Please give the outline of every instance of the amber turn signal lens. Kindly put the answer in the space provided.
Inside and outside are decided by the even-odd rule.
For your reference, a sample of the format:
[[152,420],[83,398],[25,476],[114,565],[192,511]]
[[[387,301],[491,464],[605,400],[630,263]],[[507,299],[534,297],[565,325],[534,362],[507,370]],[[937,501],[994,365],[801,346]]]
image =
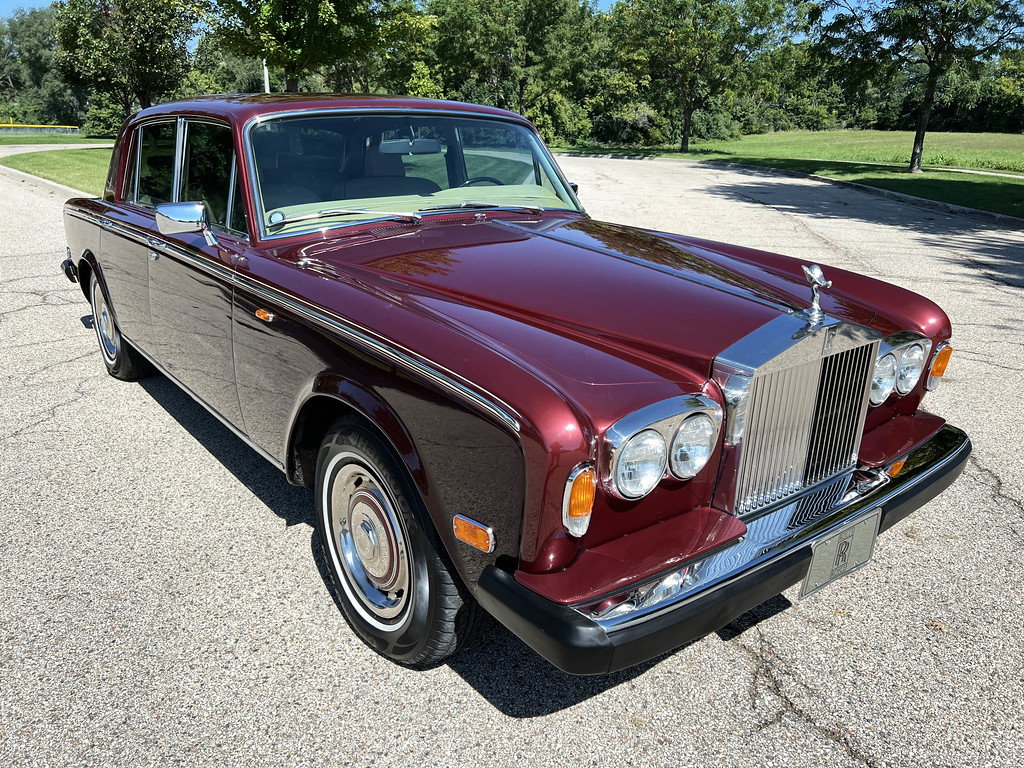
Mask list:
[[938,378],[943,376],[952,354],[953,348],[950,346],[946,346],[937,354],[931,370],[931,376]]
[[905,464],[905,460],[898,460],[891,465],[888,469],[887,472],[889,476],[895,478],[903,468]]
[[951,357],[953,349],[949,344],[944,342],[939,346],[932,359],[932,363],[928,373],[925,389],[930,391],[936,389],[941,381]]
[[566,513],[570,519],[576,519],[588,517],[592,511],[596,490],[596,475],[593,467],[584,470],[577,475],[572,485],[569,502]]
[[456,515],[453,520],[453,527],[456,538],[485,553],[493,552],[495,543],[493,531],[488,527],[476,521],[461,515]]

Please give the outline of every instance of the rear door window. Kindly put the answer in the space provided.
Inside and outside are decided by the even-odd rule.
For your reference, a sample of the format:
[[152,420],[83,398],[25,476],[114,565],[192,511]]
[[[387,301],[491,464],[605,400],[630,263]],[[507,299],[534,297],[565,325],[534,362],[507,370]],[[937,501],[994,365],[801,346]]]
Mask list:
[[139,130],[138,134],[140,145],[136,202],[141,205],[151,207],[167,202],[171,202],[173,198],[176,122],[163,122],[144,125]]

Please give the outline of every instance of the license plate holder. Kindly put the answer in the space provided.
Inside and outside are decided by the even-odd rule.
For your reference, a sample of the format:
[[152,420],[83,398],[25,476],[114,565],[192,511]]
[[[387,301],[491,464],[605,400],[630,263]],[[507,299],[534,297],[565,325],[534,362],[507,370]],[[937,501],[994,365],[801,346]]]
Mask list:
[[800,599],[807,597],[836,580],[866,565],[872,558],[882,512],[881,507],[867,514],[854,520],[812,544],[811,563],[799,594]]

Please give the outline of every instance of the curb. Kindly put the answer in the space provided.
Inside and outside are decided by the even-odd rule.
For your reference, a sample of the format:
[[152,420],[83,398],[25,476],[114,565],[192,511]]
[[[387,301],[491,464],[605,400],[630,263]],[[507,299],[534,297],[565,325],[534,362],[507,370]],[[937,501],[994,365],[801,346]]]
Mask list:
[[4,165],[0,164],[0,176],[4,176],[48,192],[51,195],[59,195],[66,198],[81,197],[93,198],[97,196],[43,178],[14,169]]
[[631,156],[590,153],[562,153],[554,152],[555,156],[607,159],[649,160],[660,160],[679,161],[710,166],[713,165],[758,172],[768,175],[781,175],[796,178],[809,179],[839,187],[859,191],[867,194],[946,213],[998,223],[1010,228],[1024,230],[1024,219],[1016,217],[928,199],[853,182],[845,181],[793,170],[712,160],[703,160],[635,155]]

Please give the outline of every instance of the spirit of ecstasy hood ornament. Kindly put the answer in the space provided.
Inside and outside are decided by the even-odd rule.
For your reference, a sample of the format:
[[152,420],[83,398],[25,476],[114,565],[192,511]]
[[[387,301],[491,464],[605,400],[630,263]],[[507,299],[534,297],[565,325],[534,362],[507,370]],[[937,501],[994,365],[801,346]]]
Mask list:
[[813,296],[812,301],[812,305],[808,312],[809,318],[813,321],[821,320],[824,316],[819,303],[819,293],[821,289],[832,287],[832,281],[826,281],[821,268],[818,264],[814,264],[809,267],[805,265],[801,265],[807,280],[811,286]]

